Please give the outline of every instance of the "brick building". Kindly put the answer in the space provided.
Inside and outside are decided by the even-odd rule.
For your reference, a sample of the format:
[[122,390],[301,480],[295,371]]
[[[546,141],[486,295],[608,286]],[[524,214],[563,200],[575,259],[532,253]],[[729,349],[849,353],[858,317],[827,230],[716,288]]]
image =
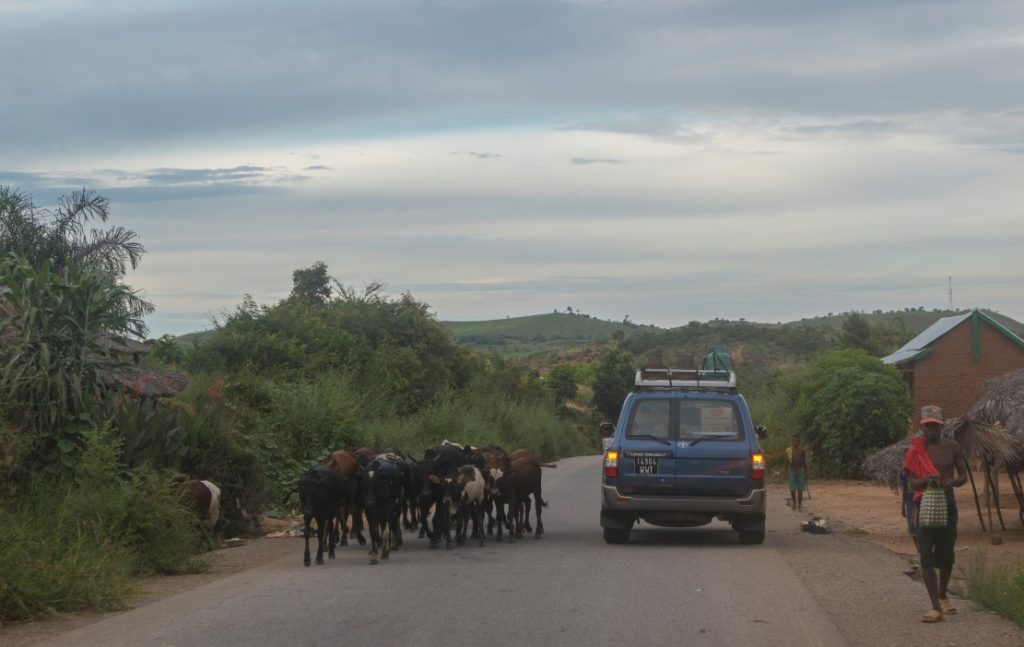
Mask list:
[[894,353],[881,359],[887,364],[895,365],[903,374],[917,412],[922,405],[933,404],[941,406],[946,417],[963,416],[974,403],[984,395],[984,384],[987,380],[1024,367],[1024,341],[990,316],[978,310],[940,319]]

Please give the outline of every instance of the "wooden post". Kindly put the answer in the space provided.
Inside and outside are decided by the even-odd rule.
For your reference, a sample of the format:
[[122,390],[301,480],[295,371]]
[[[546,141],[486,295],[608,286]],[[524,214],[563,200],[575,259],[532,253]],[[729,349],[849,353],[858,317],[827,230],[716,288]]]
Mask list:
[[981,525],[983,532],[987,532],[987,530],[980,507],[980,504],[977,489],[970,464],[968,462],[967,467],[967,472],[971,485],[980,525]]

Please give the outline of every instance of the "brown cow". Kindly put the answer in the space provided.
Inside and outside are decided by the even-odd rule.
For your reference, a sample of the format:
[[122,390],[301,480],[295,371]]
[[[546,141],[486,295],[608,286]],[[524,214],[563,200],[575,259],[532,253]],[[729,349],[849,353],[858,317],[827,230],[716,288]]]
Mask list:
[[347,522],[350,513],[352,518],[352,531],[356,536],[358,543],[362,546],[367,543],[363,533],[362,514],[362,480],[357,471],[359,460],[355,453],[345,450],[339,450],[331,452],[323,462],[343,479],[345,494],[340,508],[336,516],[339,527],[339,533],[341,545],[348,545],[349,528]]
[[221,493],[219,487],[207,480],[189,480],[178,485],[178,489],[182,502],[194,513],[198,520],[208,548],[212,549],[214,545],[212,534],[220,517]]
[[514,493],[509,512],[514,524],[513,536],[522,536],[524,528],[527,532],[533,531],[529,524],[530,494],[534,497],[537,525],[534,537],[539,538],[544,532],[541,516],[542,507],[547,506],[547,502],[542,499],[542,472],[541,465],[536,459],[529,456],[521,456],[511,461],[511,469],[509,475]]

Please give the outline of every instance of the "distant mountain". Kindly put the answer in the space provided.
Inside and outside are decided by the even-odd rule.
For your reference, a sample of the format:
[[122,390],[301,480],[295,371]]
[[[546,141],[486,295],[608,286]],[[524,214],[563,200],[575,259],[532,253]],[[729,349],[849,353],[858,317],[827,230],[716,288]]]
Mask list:
[[[928,310],[921,308],[907,308],[900,311],[889,311],[885,312],[878,310],[870,313],[864,312],[859,313],[873,326],[882,325],[888,326],[902,324],[906,330],[915,334],[919,333],[940,318],[962,314],[967,310],[942,310],[938,309]],[[783,324],[788,326],[801,325],[806,325],[825,328],[840,329],[844,321],[851,313],[847,312],[803,319]],[[981,309],[1017,335],[1024,335],[1024,324],[1009,317],[987,309]]]
[[604,343],[618,339],[625,339],[633,336],[663,330],[652,325],[639,325],[628,321],[616,322],[598,319],[586,314],[556,312],[547,314],[483,321],[465,322],[445,321],[441,322],[459,342],[475,350],[486,352],[493,350],[504,356],[523,357]]

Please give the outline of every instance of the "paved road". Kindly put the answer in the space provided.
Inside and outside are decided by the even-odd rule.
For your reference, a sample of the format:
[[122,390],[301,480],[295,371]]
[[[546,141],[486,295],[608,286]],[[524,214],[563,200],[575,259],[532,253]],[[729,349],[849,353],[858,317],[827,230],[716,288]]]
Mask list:
[[924,588],[901,573],[907,562],[855,537],[839,534],[814,536],[798,531],[800,517],[774,500],[771,505],[768,538],[763,546],[742,546],[725,523],[686,531],[640,526],[627,546],[605,546],[598,525],[599,456],[568,459],[545,473],[546,533],[544,539],[431,551],[415,537],[383,564],[369,567],[365,550],[351,546],[340,550],[338,559],[319,567],[302,568],[299,541],[294,555],[100,621],[61,636],[47,644],[84,646],[298,645],[509,646],[568,645],[603,646],[683,644],[688,645],[983,645],[990,647],[1024,644],[1014,626],[962,604],[962,613],[937,626],[925,626],[916,621],[926,606]]

